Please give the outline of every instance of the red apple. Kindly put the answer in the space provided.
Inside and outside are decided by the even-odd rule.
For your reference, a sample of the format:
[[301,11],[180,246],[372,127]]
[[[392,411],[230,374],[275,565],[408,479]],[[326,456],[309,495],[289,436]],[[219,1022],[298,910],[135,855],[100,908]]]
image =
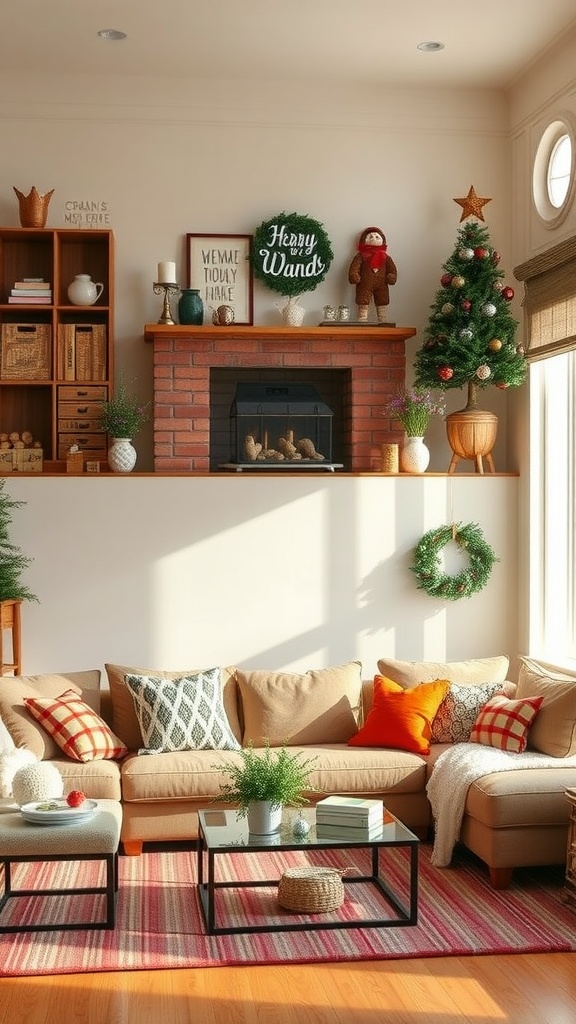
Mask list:
[[69,806],[75,808],[80,806],[86,799],[85,795],[82,791],[74,790],[67,795],[66,800]]

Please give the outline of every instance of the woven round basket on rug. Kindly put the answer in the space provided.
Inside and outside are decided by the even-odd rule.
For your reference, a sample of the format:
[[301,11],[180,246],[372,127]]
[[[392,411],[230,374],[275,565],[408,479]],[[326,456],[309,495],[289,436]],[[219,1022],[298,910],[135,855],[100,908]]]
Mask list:
[[344,887],[341,874],[337,869],[325,867],[307,867],[303,868],[287,868],[279,880],[278,893],[278,902],[283,908],[297,912],[312,913],[322,913],[335,910],[340,907],[344,900]]

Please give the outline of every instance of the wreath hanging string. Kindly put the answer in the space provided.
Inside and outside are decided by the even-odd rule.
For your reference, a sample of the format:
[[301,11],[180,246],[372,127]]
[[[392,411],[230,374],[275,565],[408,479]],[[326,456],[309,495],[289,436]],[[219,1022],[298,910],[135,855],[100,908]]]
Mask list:
[[[424,534],[414,551],[414,563],[410,568],[418,580],[418,589],[423,589],[429,596],[455,601],[478,592],[486,586],[494,563],[499,560],[485,539],[479,525],[475,523],[462,524],[456,523],[433,529]],[[451,540],[455,541],[458,545],[469,557],[469,566],[453,576],[443,573],[439,553]]]

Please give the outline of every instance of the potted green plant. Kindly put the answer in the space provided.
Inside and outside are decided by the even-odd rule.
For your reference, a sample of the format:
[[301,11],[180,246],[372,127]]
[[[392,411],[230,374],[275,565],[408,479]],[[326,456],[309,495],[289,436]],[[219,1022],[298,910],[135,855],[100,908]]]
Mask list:
[[416,387],[401,389],[389,400],[384,413],[392,420],[400,421],[406,433],[406,439],[400,453],[401,468],[406,472],[424,472],[427,468],[430,456],[428,449],[424,443],[424,436],[432,415],[443,415],[445,411],[443,394],[436,400],[429,390]]
[[149,403],[142,404],[136,396],[129,393],[128,386],[123,373],[121,372],[113,395],[106,401],[102,402],[99,423],[102,429],[108,433],[112,440],[112,445],[109,451],[109,467],[116,472],[130,472],[136,463],[137,453],[131,441],[149,417]]
[[215,766],[229,776],[230,781],[221,784],[221,791],[216,800],[238,805],[238,816],[247,816],[249,829],[252,833],[262,835],[270,834],[280,827],[283,806],[300,807],[309,802],[304,795],[305,791],[314,791],[309,782],[309,777],[316,758],[303,759],[300,751],[291,754],[285,747],[273,749],[268,746],[259,752],[251,744],[239,751],[240,759]]

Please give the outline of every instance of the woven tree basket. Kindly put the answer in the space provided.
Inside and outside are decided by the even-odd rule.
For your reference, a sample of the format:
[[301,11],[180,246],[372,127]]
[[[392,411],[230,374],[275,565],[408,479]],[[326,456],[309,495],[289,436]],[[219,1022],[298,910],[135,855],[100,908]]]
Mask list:
[[335,910],[341,906],[344,900],[344,887],[342,879],[342,873],[336,869],[324,867],[307,867],[303,868],[289,868],[285,870],[279,881],[278,892],[278,903],[285,909],[296,912],[313,913],[323,913]]

